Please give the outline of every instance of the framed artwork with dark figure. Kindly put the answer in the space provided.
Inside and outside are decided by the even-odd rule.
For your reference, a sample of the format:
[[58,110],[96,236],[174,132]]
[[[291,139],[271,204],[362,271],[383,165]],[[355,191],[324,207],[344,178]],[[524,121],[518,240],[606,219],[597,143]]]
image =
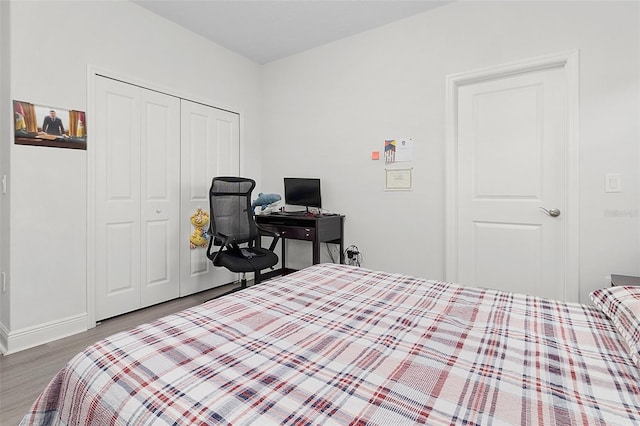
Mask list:
[[15,144],[30,145],[86,150],[87,144],[87,136],[85,112],[55,107],[39,105],[21,101],[13,101],[15,133]]

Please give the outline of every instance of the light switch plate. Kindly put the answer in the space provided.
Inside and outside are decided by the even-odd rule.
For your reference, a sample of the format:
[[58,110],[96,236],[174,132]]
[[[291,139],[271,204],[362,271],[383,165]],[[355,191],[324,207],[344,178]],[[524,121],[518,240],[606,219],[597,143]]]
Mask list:
[[621,175],[618,173],[611,173],[605,175],[605,193],[617,193],[621,192]]

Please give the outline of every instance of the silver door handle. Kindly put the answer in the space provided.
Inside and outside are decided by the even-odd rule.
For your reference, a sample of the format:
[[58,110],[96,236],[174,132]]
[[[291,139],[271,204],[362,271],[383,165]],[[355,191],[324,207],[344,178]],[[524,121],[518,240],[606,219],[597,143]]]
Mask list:
[[547,209],[543,207],[538,207],[547,214],[552,217],[556,217],[560,216],[561,212],[558,208]]

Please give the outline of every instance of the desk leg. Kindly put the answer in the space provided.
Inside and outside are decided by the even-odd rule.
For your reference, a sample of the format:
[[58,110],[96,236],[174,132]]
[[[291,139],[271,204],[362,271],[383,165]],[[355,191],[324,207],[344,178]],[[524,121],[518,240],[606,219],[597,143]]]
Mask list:
[[284,276],[286,272],[285,273],[286,267],[286,257],[285,252],[286,254],[285,242],[285,238],[281,238],[280,240],[281,244],[281,265],[282,275]]
[[340,218],[340,240],[339,244],[340,252],[339,251],[340,264],[345,264],[344,251],[344,218]]
[[319,264],[320,262],[320,243],[318,238],[316,237],[313,241],[313,250],[312,248],[313,256],[313,264]]

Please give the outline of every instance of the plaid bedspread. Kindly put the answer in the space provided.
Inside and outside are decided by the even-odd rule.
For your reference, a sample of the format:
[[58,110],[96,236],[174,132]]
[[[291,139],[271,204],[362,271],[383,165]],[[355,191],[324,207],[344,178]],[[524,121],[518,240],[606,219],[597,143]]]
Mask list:
[[405,425],[600,424],[623,425],[640,423],[640,373],[608,319],[591,307],[419,279],[329,263],[313,267],[207,303],[100,341],[72,359],[43,392],[21,424],[126,425],[179,425],[246,424]]

